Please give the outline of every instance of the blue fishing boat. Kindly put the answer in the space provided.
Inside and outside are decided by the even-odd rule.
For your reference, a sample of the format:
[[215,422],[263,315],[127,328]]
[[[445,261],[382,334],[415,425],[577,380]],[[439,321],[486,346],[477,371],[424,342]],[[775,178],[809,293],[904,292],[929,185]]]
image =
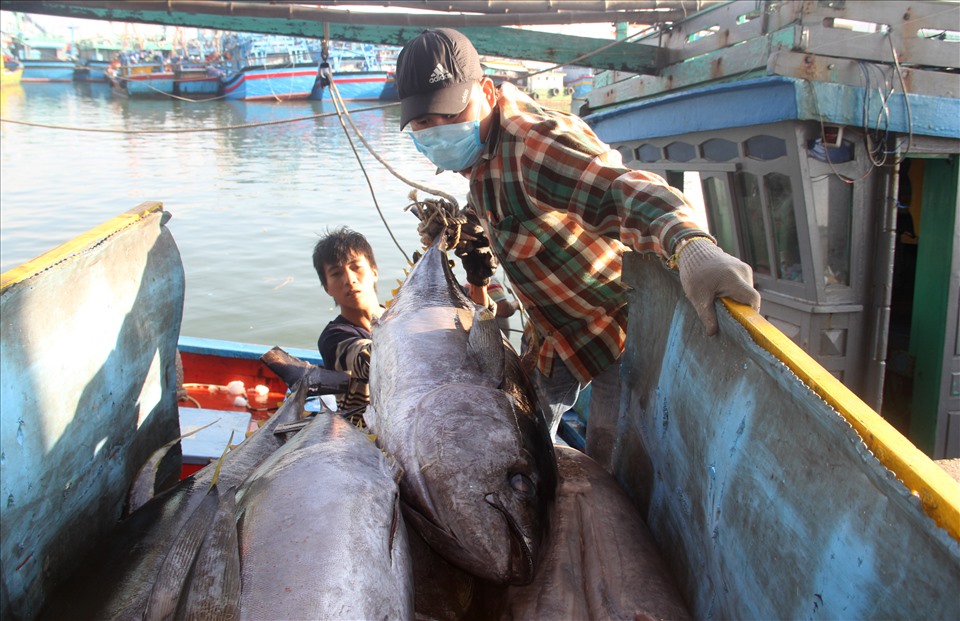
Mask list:
[[[389,101],[398,99],[393,82],[393,74],[396,64],[396,55],[400,49],[373,45],[344,42],[336,42],[331,44],[327,62],[341,98],[348,101],[367,100],[380,100]],[[309,99],[318,100],[331,100],[330,92],[321,70]]]
[[109,82],[106,73],[112,62],[118,58],[123,49],[120,43],[106,39],[84,39],[76,43],[76,63],[73,76],[74,81],[83,82]]
[[225,99],[240,100],[271,100],[280,101],[306,99],[311,95],[317,79],[318,69],[310,51],[304,41],[289,37],[251,35],[243,33],[226,36],[223,41],[224,55],[226,62],[223,68],[222,94]]
[[76,61],[69,55],[69,44],[60,38],[45,36],[19,36],[12,39],[11,50],[23,68],[22,82],[69,82],[73,80]]
[[572,90],[572,111],[577,112],[582,104],[586,102],[587,94],[593,89],[594,81],[594,74],[592,68],[586,67],[568,66],[563,68],[564,77],[563,82],[564,87]]
[[[582,115],[631,167],[657,172],[689,196],[722,248],[752,264],[762,309],[718,302],[719,335],[707,337],[674,272],[631,252],[625,255],[623,281],[631,290],[613,474],[643,515],[695,618],[959,618],[960,614],[960,486],[940,459],[960,456],[957,334],[960,327],[960,216],[960,105],[954,24],[960,23],[960,7],[952,3],[761,3],[738,0],[683,17],[633,49],[617,79],[594,86]],[[146,455],[179,432],[173,379],[184,288],[183,268],[162,207],[148,204],[2,277],[2,484],[0,560],[9,615],[30,619],[90,545],[119,515],[125,491]],[[73,301],[53,330],[29,329],[47,316],[64,298]],[[139,9],[138,16],[183,21],[191,15]],[[101,18],[116,15],[116,3],[103,3]],[[77,353],[64,359],[64,342]]]
[[174,85],[175,75],[172,66],[167,58],[159,52],[153,53],[123,52],[120,56],[119,63],[112,63],[105,73],[115,93],[122,96],[133,97],[162,97],[172,95],[174,91]]
[[200,98],[210,98],[218,96],[220,92],[222,74],[215,63],[186,59],[178,59],[172,63],[174,78],[174,95],[193,99]]

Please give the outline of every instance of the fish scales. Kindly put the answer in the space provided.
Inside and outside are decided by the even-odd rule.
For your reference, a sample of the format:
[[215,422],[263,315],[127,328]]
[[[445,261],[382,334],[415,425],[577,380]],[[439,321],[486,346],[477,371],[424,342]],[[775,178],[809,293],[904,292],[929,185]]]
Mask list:
[[[170,543],[176,540],[193,514],[208,495],[217,464],[211,464],[173,488],[153,498],[121,522],[97,550],[83,561],[73,576],[52,595],[39,619],[85,620],[126,620],[143,618],[158,575],[170,551]],[[301,419],[309,386],[299,382],[277,412],[258,430],[225,456],[219,474],[218,487],[226,490],[237,486],[265,459],[284,443],[284,438],[273,433],[277,426]],[[197,523],[198,528],[211,526]]]
[[557,447],[560,480],[555,518],[541,566],[534,581],[530,585],[508,587],[504,589],[484,588],[473,597],[475,606],[471,613],[475,618],[509,620],[537,619],[542,620],[595,619],[631,621],[660,619],[687,620],[692,618],[665,560],[660,553],[643,518],[613,477],[591,458],[570,447]]
[[412,619],[414,612],[413,579],[409,546],[400,508],[395,475],[385,456],[364,433],[339,416],[320,414],[275,454],[262,463],[237,492],[238,535],[241,553],[240,619]]
[[503,339],[493,315],[469,301],[455,280],[445,253],[434,245],[417,261],[392,304],[373,327],[370,377],[371,401],[364,418],[386,453],[396,459],[401,468],[401,499],[408,522],[438,554],[471,574],[496,583],[525,584],[533,577],[544,531],[548,526],[556,485],[555,455],[541,411],[514,349]]

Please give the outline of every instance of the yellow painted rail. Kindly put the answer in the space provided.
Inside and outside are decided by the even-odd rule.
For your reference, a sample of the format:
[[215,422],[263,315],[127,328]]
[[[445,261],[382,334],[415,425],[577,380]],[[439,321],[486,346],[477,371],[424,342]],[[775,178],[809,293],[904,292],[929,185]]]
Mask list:
[[725,305],[735,319],[744,326],[756,342],[784,363],[806,384],[847,420],[862,438],[867,448],[919,498],[924,511],[956,540],[960,542],[960,485],[876,412],[792,341],[750,307],[723,299]]
[[0,275],[0,294],[9,287],[24,281],[34,275],[54,266],[73,254],[83,249],[97,244],[152,213],[164,210],[161,202],[150,201],[142,203],[136,207],[111,219],[104,223],[35,258],[5,272]]

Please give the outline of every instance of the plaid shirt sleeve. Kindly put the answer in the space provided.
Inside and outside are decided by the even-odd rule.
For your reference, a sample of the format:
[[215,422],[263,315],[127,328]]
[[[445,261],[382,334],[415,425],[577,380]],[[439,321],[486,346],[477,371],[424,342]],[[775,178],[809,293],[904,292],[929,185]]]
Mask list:
[[615,361],[622,351],[625,337],[626,300],[620,278],[623,252],[628,249],[668,256],[680,239],[692,235],[705,235],[694,222],[692,209],[681,194],[656,175],[624,167],[619,153],[606,146],[580,118],[565,113],[543,109],[508,83],[500,87],[498,133],[483,159],[471,172],[471,193],[492,244],[519,297],[531,313],[540,335],[538,366],[549,376],[555,356],[559,356],[578,380],[585,383]]

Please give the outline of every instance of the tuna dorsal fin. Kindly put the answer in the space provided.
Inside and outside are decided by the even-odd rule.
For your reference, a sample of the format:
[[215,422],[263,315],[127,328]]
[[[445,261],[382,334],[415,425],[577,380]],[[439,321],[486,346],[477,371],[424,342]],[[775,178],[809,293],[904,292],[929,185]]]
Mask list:
[[498,386],[502,383],[504,374],[504,348],[502,336],[494,314],[484,307],[478,307],[473,318],[473,322],[468,335],[468,354],[472,356],[480,368],[482,374],[492,380],[494,386]]

